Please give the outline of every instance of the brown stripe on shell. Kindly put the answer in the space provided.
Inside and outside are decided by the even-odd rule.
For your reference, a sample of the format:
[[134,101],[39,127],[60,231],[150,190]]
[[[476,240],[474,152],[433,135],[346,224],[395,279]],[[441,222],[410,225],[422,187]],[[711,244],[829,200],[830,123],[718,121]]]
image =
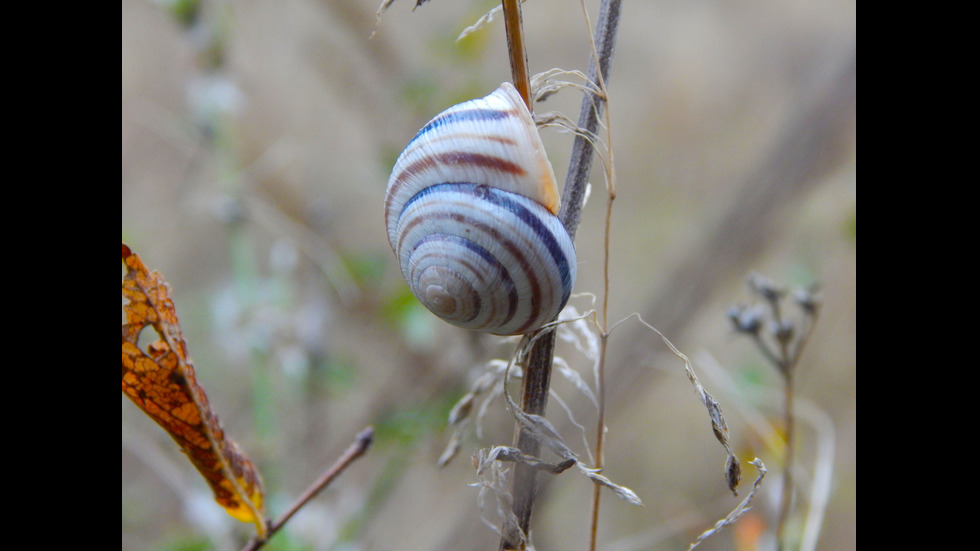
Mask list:
[[[502,158],[484,154],[461,151],[453,151],[436,155],[437,159],[444,164],[464,164],[482,167],[520,176],[526,175],[526,170],[517,164]],[[485,182],[472,182],[479,184]]]
[[[399,188],[409,179],[421,173],[434,168],[438,165],[469,165],[481,167],[519,176],[525,176],[526,172],[521,166],[505,159],[489,155],[459,151],[451,151],[434,155],[425,156],[403,168],[389,188],[387,194],[392,197],[397,194]],[[388,219],[391,207],[391,202],[386,200],[385,211],[385,218]],[[470,182],[476,184],[485,184],[488,182]],[[433,182],[430,184],[436,184],[444,182]]]

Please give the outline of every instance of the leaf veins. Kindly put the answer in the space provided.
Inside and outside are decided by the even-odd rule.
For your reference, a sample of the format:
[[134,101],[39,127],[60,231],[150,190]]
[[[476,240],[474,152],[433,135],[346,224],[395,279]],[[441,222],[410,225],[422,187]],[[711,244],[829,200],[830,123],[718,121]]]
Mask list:
[[[235,442],[226,436],[217,416],[211,409],[205,392],[198,384],[180,327],[168,284],[159,273],[149,271],[136,254],[122,244],[122,259],[127,271],[122,286],[122,295],[128,301],[123,307],[127,322],[122,325],[122,391],[151,418],[167,431],[210,485],[217,501],[233,518],[255,524],[261,538],[267,530],[263,507],[263,496],[261,479],[256,468]],[[142,350],[138,343],[139,336],[148,325],[159,338]]]

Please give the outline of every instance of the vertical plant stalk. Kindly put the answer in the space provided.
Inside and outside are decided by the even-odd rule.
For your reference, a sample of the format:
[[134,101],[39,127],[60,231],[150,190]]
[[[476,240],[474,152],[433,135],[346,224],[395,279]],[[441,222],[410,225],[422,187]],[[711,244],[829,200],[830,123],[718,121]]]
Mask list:
[[[813,309],[807,317],[807,324],[796,343],[795,349],[791,351],[788,340],[780,342],[780,360],[777,365],[780,369],[784,377],[784,412],[785,438],[784,467],[782,481],[782,492],[777,527],[777,537],[778,547],[780,551],[786,548],[786,530],[793,506],[793,497],[795,493],[795,482],[793,474],[793,467],[795,463],[795,442],[796,438],[794,406],[794,372],[817,319],[817,310]],[[782,323],[777,305],[774,309],[777,323]]]
[[[611,136],[607,136],[606,141],[609,147],[609,162],[606,167],[608,184],[604,236],[603,285],[602,311],[600,320],[601,326],[596,388],[598,404],[596,444],[595,449],[595,463],[594,468],[600,471],[604,468],[605,416],[605,376],[606,356],[609,335],[608,316],[609,290],[609,256],[611,232],[612,208],[616,196],[612,157]],[[599,513],[602,490],[601,485],[595,485],[593,489],[593,498],[590,537],[590,551],[596,551],[599,517]],[[600,74],[599,88],[605,92],[605,84]]]
[[[533,345],[529,353],[523,380],[521,406],[522,412],[544,416],[550,385],[550,379],[554,345],[553,331]],[[532,113],[533,106],[530,100],[529,76],[520,0],[502,0],[509,57],[514,85]],[[512,510],[517,519],[520,530],[525,535],[529,533],[530,518],[537,489],[537,471],[522,463],[516,463],[513,470],[511,492],[513,497]],[[514,443],[515,447],[525,454],[537,457],[540,452],[540,442],[529,432],[517,426]],[[509,530],[501,530],[500,551],[525,548],[525,541],[514,541],[508,536],[515,536]]]
[[[601,471],[604,467],[605,420],[605,371],[609,332],[608,321],[610,248],[612,208],[616,196],[614,166],[612,147],[612,136],[607,134],[606,138],[608,160],[606,166],[607,196],[604,235],[603,288],[599,361],[597,371],[596,390],[598,401],[597,430],[595,452],[595,469]],[[589,79],[596,83],[604,98],[601,103],[597,101],[593,104],[595,108],[586,110],[586,101],[596,99],[589,94],[585,96],[580,114],[580,127],[584,118],[590,133],[596,133],[598,120],[602,115],[601,109],[607,101],[605,80],[609,70],[619,18],[620,0],[609,3],[603,2],[600,13],[600,30],[606,29],[602,22],[610,21],[613,26],[609,32],[595,38],[593,45],[596,49],[595,55],[590,62]],[[596,484],[593,489],[593,498],[590,534],[590,551],[595,551],[598,538],[598,526],[602,487]],[[589,171],[585,170],[583,174],[582,186],[583,192]],[[582,6],[584,15],[588,22],[588,14],[583,2]],[[600,71],[596,72],[595,67],[596,59],[600,62]],[[608,120],[605,129],[609,132]],[[587,156],[591,164],[592,155]],[[616,10],[611,16],[609,10]],[[566,183],[566,192],[570,186]]]
[[813,330],[818,316],[819,304],[810,291],[797,291],[796,300],[802,311],[803,327],[798,327],[783,315],[781,304],[786,292],[764,277],[753,273],[749,280],[751,291],[763,298],[769,309],[771,332],[771,339],[764,339],[760,330],[764,323],[762,316],[752,309],[734,308],[729,315],[735,324],[736,330],[749,334],[757,347],[782,376],[784,388],[784,444],[782,484],[776,528],[777,549],[781,551],[787,547],[786,534],[793,507],[795,484],[793,473],[796,434],[794,406],[794,376],[800,357]]
[[[554,350],[554,331],[536,340],[529,353],[524,372],[521,407],[525,413],[544,416],[546,408]],[[578,226],[593,158],[592,144],[582,137],[575,137],[563,196],[560,217],[573,240]],[[595,35],[596,56],[590,60],[588,76],[591,81],[607,80],[614,50],[620,14],[621,0],[602,0]],[[530,519],[537,490],[536,470],[518,462],[514,467],[511,493],[513,500],[512,510],[516,517],[518,526],[526,536],[530,530]],[[591,92],[586,92],[581,105],[578,126],[590,133],[596,133],[604,101]],[[518,428],[514,446],[527,455],[538,456],[540,443],[523,429]],[[502,531],[499,550],[523,549],[523,543],[509,540],[506,529]],[[526,64],[526,52],[510,52],[511,60],[520,59]],[[508,1],[503,1],[503,6],[507,20]],[[515,42],[508,36],[509,45],[514,46]]]
[[[594,468],[600,471],[604,468],[604,455],[605,425],[604,421],[605,411],[605,403],[604,380],[606,353],[609,334],[605,318],[603,324],[603,331],[600,337],[600,353],[598,374],[597,397],[599,405],[598,410],[597,431],[595,453],[595,464]],[[590,535],[590,551],[596,551],[598,529],[599,513],[602,487],[596,484],[593,489],[593,496]]]
[[[529,352],[523,380],[521,408],[524,413],[543,416],[546,409],[554,350],[554,331],[538,339]],[[524,463],[514,463],[511,491],[512,499],[512,511],[516,517],[518,526],[525,537],[529,533],[532,510],[537,491],[537,470]],[[522,453],[536,457],[540,456],[540,441],[530,432],[518,426],[514,444]],[[509,533],[504,529],[499,546],[500,551],[524,549],[524,542],[508,540]]]
[[[571,158],[562,197],[562,206],[559,215],[570,235],[574,239],[581,217],[581,212],[593,159],[593,145],[583,137],[577,135],[574,140]],[[595,82],[601,77],[603,81],[608,81],[611,64],[614,53],[622,0],[602,0],[594,38],[598,63],[598,72],[595,57],[590,58],[588,77],[590,81]],[[597,131],[605,100],[588,91],[583,97],[578,120],[578,127],[592,134]]]
[[530,99],[530,82],[526,48],[524,38],[521,5],[521,0],[502,0],[502,7],[504,15],[504,24],[506,33],[513,83],[529,110],[533,113],[533,106]]
[[791,513],[795,484],[792,469],[794,464],[795,430],[795,421],[793,411],[793,397],[792,370],[787,370],[785,374],[784,387],[784,402],[785,446],[783,461],[783,472],[779,514],[777,524],[777,535],[778,549],[781,550],[785,548],[786,527]]

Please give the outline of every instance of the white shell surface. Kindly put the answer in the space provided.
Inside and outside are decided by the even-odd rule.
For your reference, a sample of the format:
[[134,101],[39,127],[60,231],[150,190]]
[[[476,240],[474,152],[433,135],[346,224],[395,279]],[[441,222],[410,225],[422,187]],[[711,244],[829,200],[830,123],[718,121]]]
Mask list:
[[464,182],[487,185],[531,198],[554,214],[558,214],[560,202],[555,175],[530,113],[512,84],[505,82],[489,96],[457,104],[442,112],[425,125],[402,152],[395,164],[386,191],[386,218],[390,243],[394,244],[394,219],[405,203],[421,190],[435,182]]
[[486,98],[465,102],[446,110],[422,128],[397,161],[389,181],[385,212],[389,241],[399,260],[403,275],[416,296],[431,311],[453,325],[502,335],[526,333],[554,319],[568,300],[575,280],[576,257],[571,239],[557,216],[558,195],[553,172],[527,109],[511,85],[507,83]]

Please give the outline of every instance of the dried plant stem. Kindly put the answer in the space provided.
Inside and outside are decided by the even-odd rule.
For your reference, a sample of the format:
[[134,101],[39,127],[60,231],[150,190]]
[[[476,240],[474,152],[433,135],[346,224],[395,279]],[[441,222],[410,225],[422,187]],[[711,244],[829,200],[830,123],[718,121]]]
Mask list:
[[[528,365],[523,381],[521,409],[524,413],[544,416],[550,385],[551,368],[554,349],[554,332],[550,332],[537,340],[529,352]],[[519,463],[514,466],[512,488],[513,503],[512,510],[517,518],[519,527],[525,535],[529,533],[530,519],[537,490],[537,470],[526,464]],[[528,431],[523,428],[517,428],[515,447],[526,455],[540,456],[540,442]],[[510,541],[505,536],[501,538],[499,550],[503,551],[523,548],[523,542]]]
[[[607,197],[604,236],[603,286],[601,328],[597,381],[598,414],[595,453],[595,468],[600,471],[604,468],[605,414],[605,373],[606,355],[609,333],[608,322],[609,284],[609,258],[612,212],[612,208],[616,195],[613,170],[611,136],[607,134],[606,139],[609,161],[606,165]],[[600,9],[600,24],[593,43],[594,50],[589,69],[589,80],[598,83],[599,90],[606,94],[605,79],[608,74],[617,31],[621,1],[615,0],[611,2],[603,2]],[[605,102],[597,102],[587,93],[580,112],[579,125],[594,133],[598,128],[598,120]],[[593,498],[590,534],[590,550],[595,551],[598,539],[598,526],[602,487],[597,484],[593,490]],[[566,184],[566,195],[571,195],[573,187],[570,182]],[[588,14],[583,2],[582,7],[588,24]],[[581,171],[587,180],[588,170]],[[591,153],[586,156],[591,164]],[[596,61],[602,70],[596,70]],[[568,174],[574,173],[571,166]],[[610,127],[606,124],[607,133]]]
[[[594,152],[592,143],[578,134],[574,140],[571,158],[562,197],[562,208],[560,214],[562,221],[574,239],[580,219],[589,175],[591,170]],[[591,82],[607,81],[609,77],[609,73],[614,51],[622,0],[603,0],[600,6],[599,19],[595,31],[595,55],[591,58],[587,75]],[[603,111],[604,99],[593,93],[586,93],[583,98],[578,119],[578,127],[593,135],[597,130],[599,119]]]
[[288,510],[277,519],[268,524],[268,533],[265,538],[253,537],[241,551],[254,551],[259,549],[280,529],[309,501],[328,485],[355,460],[364,454],[370,446],[373,440],[373,427],[369,426],[362,430],[341,457],[339,458],[290,506]]
[[[597,432],[595,450],[595,469],[601,471],[604,467],[604,454],[603,450],[605,438],[605,425],[604,421],[605,407],[605,393],[602,384],[604,377],[607,343],[609,334],[604,328],[600,338],[600,352],[597,381],[597,398],[599,405],[598,409]],[[591,518],[590,541],[590,550],[595,551],[597,543],[599,513],[602,487],[596,484],[593,489],[593,498]]]
[[[549,391],[554,348],[554,333],[550,332],[537,340],[530,351],[524,375],[521,408],[527,414],[544,415]],[[562,200],[562,209],[559,215],[573,239],[578,226],[593,158],[593,145],[583,137],[577,136],[574,141],[572,154]],[[607,79],[614,50],[620,12],[621,0],[603,0],[600,7],[599,19],[595,32],[595,54],[590,63],[588,76],[591,82],[602,82]],[[515,464],[512,486],[513,511],[517,518],[518,526],[525,535],[529,533],[531,513],[537,490],[536,471],[526,465]],[[588,133],[596,133],[605,99],[587,91],[583,100],[577,125]],[[540,444],[523,429],[518,428],[514,446],[527,455],[539,456]],[[509,540],[504,535],[500,541],[500,550],[521,549],[524,543]],[[524,51],[517,54],[511,52],[511,59],[527,59]],[[600,443],[604,424],[600,414]],[[601,458],[601,443],[596,446]],[[603,393],[600,387],[599,394],[601,403]],[[594,516],[598,515],[598,508],[594,507]],[[603,337],[603,357],[605,348]]]
[[[604,275],[601,326],[601,331],[599,343],[599,356],[597,372],[597,392],[598,408],[597,431],[595,451],[595,468],[600,471],[604,468],[605,415],[605,393],[604,388],[606,355],[609,333],[608,320],[609,286],[609,254],[611,233],[612,206],[615,199],[615,193],[612,163],[609,163],[606,168],[608,172],[607,177],[609,184],[606,209],[604,259],[603,265]],[[602,487],[597,484],[594,488],[590,536],[590,551],[596,551],[599,513]]]
[[506,34],[513,82],[515,87],[529,109],[533,112],[533,106],[530,100],[530,82],[526,48],[524,42],[521,5],[521,0],[502,0],[502,7],[504,15],[504,23]]
[[[803,330],[798,341],[795,350],[791,351],[787,342],[781,342],[780,347],[780,356],[778,365],[784,377],[784,416],[785,448],[783,462],[783,472],[779,514],[777,524],[777,538],[779,551],[786,549],[786,530],[792,510],[795,485],[793,474],[793,466],[795,462],[795,434],[794,393],[794,372],[801,354],[809,338],[817,318],[817,311],[813,311],[807,319],[807,325]],[[778,309],[773,309],[777,320],[781,322]]]
[[794,491],[793,466],[794,462],[795,426],[793,411],[793,391],[791,370],[785,374],[784,397],[785,453],[784,451],[782,486],[779,513],[777,525],[777,532],[778,550],[785,549],[785,533],[787,522],[791,512]]
[[785,317],[781,305],[787,292],[759,274],[753,274],[749,279],[750,288],[767,303],[770,316],[771,338],[765,339],[761,330],[764,322],[750,309],[743,310],[740,306],[732,310],[730,315],[737,330],[751,335],[756,346],[777,370],[783,379],[783,419],[784,441],[782,483],[776,528],[777,546],[780,551],[787,546],[786,535],[790,517],[792,513],[795,488],[794,474],[795,450],[794,375],[801,355],[813,329],[819,312],[818,303],[810,291],[796,292],[796,300],[803,312],[801,328]]

